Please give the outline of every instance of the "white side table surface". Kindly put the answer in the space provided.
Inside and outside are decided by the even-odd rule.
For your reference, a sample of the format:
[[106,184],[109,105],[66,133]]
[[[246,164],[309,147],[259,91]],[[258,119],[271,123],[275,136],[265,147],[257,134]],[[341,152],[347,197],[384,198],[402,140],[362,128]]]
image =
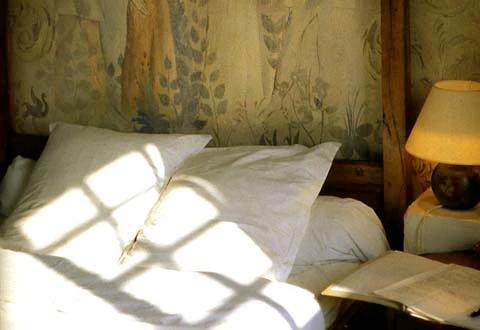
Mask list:
[[452,210],[441,207],[441,206],[434,196],[432,190],[428,189],[422,194],[410,205],[405,214],[404,219],[404,251],[414,254],[440,253],[467,250],[472,248],[474,244],[480,241],[480,203],[475,208],[468,210]]

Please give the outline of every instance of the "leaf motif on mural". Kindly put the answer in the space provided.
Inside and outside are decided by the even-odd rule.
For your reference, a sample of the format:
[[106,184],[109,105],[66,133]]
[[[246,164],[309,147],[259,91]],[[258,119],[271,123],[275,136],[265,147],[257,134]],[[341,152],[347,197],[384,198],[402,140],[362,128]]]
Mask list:
[[216,83],[214,82],[218,81],[220,75],[220,71],[218,70],[213,71],[210,75],[210,78],[209,79],[211,83]]
[[202,120],[198,119],[196,120],[195,120],[193,124],[196,129],[201,130],[206,126],[207,122],[206,120]]
[[209,99],[210,97],[210,93],[207,87],[203,84],[199,84],[198,86],[200,86],[200,96],[204,99]]
[[273,69],[278,69],[279,62],[282,51],[283,45],[283,41],[284,33],[288,27],[288,15],[282,15],[275,22],[272,17],[262,13],[261,18],[262,24],[264,31],[263,39],[267,50],[269,52],[267,60]]
[[168,107],[170,104],[170,99],[169,95],[164,94],[160,94],[159,97],[160,101],[163,106]]
[[[314,145],[323,141],[324,139],[327,116],[334,113],[336,109],[334,106],[326,104],[326,98],[328,94],[329,85],[322,79],[318,77],[312,81],[310,72],[302,69],[292,73],[290,81],[285,81],[279,84],[277,88],[278,93],[281,99],[281,112],[289,126],[288,136],[285,137],[284,142],[288,144],[298,143],[301,137],[305,136],[308,145]],[[315,135],[318,135],[318,141]]]
[[381,62],[380,64],[381,56],[381,37],[379,23],[375,18],[364,33],[363,38],[363,49],[365,57],[368,61],[369,73],[374,81],[380,80],[380,74]]
[[[278,145],[277,136],[277,131],[278,130],[274,129],[271,138],[267,137],[267,134],[265,133],[262,134],[258,143],[261,145],[269,145],[274,146]],[[298,143],[298,134],[297,137],[296,142],[294,141],[293,140],[291,144],[295,144]]]
[[424,0],[424,4],[428,6],[430,11],[441,15],[445,17],[453,17],[463,13],[473,7],[473,6],[477,0],[453,0],[455,1],[449,0]]
[[211,117],[213,116],[213,111],[210,105],[203,103],[201,103],[200,106],[201,111],[203,111],[203,112],[206,116]]
[[[75,7],[77,14],[82,17],[89,17],[89,16],[91,12],[91,7],[88,1],[82,0],[73,0],[73,3]],[[134,0],[132,1],[137,1],[138,3],[138,0]]]
[[218,115],[222,115],[226,114],[226,113],[228,109],[228,102],[227,100],[223,100],[218,104],[217,109],[217,113]]
[[197,43],[201,40],[200,39],[198,31],[193,27],[191,29],[191,38],[192,42],[196,44]]
[[222,99],[224,97],[225,91],[225,84],[221,84],[215,87],[215,89],[214,94],[217,99]]
[[[150,106],[137,108],[137,115],[134,119],[138,131],[155,130],[156,124],[160,124],[162,130],[173,132],[188,131],[188,127],[198,130],[210,129],[214,139],[214,145],[221,145],[228,144],[228,132],[225,136],[222,132],[223,128],[219,121],[219,117],[226,114],[228,110],[228,101],[224,99],[226,86],[221,80],[221,71],[216,65],[216,53],[209,50],[206,28],[208,24],[208,18],[205,8],[208,1],[198,1],[197,6],[187,7],[180,3],[172,2],[172,16],[174,20],[174,31],[177,35],[177,40],[176,68],[168,56],[164,60],[165,74],[160,75],[159,84],[165,88],[165,92],[158,95],[159,102],[158,106],[152,102]],[[162,112],[162,117],[156,117],[156,112]],[[176,69],[176,75],[167,74]]]
[[346,115],[344,119],[345,125],[344,127],[336,126],[331,127],[330,131],[331,135],[343,142],[339,152],[346,158],[353,158],[355,154],[362,159],[370,159],[371,155],[370,145],[367,140],[372,134],[374,131],[372,123],[361,123],[364,113],[366,107],[365,103],[360,103],[359,97],[360,91],[358,90],[349,96],[346,108]]
[[478,32],[478,28],[474,28],[475,13],[480,13],[480,4],[476,1],[465,0],[459,1],[444,1],[414,0],[412,4],[412,69],[413,103],[418,112],[428,92],[433,84],[440,80],[451,79],[480,80],[480,38]]
[[145,0],[128,0],[131,1],[136,8],[144,15],[148,15],[148,8],[146,3]]
[[110,77],[114,77],[115,73],[115,66],[114,68],[113,63],[110,63],[107,68],[107,73]]
[[165,56],[164,62],[164,66],[166,70],[171,70],[172,68],[172,63],[168,56],[169,55]]
[[168,132],[170,128],[170,124],[168,120],[165,120],[163,115],[159,114],[152,117],[152,114],[148,114],[144,112],[139,111],[137,116],[133,118],[133,122],[139,125],[138,131],[144,133],[151,133],[164,132],[164,133]]
[[167,77],[162,74],[161,73],[159,80],[161,86],[165,88],[168,88],[169,84],[169,82],[167,78]]

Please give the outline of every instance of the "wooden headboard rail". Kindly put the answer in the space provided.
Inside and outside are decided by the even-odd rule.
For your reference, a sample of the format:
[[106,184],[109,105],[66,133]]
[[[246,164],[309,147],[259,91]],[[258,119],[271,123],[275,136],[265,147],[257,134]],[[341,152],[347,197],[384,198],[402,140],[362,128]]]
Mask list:
[[[408,15],[409,0],[381,0],[382,78],[382,102],[384,130],[383,135],[383,164],[363,162],[345,161],[335,161],[322,193],[353,197],[361,200],[374,207],[378,214],[381,215],[391,244],[395,248],[400,248],[402,240],[402,223],[403,215],[409,201],[408,188],[409,169],[408,162],[403,147],[407,136],[406,117],[409,106],[410,76]],[[1,149],[0,161],[5,158],[5,154],[10,157],[15,153],[34,158],[38,156],[46,141],[46,137],[38,137],[24,136],[13,133],[12,125],[5,125],[0,132],[0,145],[5,145],[2,138],[7,131],[7,152]],[[2,1],[0,8],[0,41],[4,47],[0,47],[0,124],[3,118],[9,118],[9,95],[6,53],[7,49],[5,33],[7,1]],[[407,118],[409,123],[415,119]]]

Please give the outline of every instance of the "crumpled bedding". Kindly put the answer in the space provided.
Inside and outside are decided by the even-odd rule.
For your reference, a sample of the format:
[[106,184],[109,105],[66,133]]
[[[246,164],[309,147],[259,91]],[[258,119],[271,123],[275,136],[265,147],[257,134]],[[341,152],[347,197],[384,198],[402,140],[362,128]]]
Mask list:
[[117,269],[114,276],[111,272],[94,274],[83,271],[68,260],[57,257],[0,249],[0,328],[12,330],[23,329],[95,329],[99,328],[120,329],[324,329],[325,325],[321,309],[311,292],[289,284],[258,279],[252,283],[237,283],[217,274],[167,270],[158,267]]
[[347,198],[341,198],[333,196],[319,196],[311,208],[311,219],[299,250],[296,256],[295,264],[292,271],[293,275],[304,270],[302,269],[311,265],[322,265],[337,262],[364,262],[370,259],[383,255],[389,246],[381,221],[372,209],[358,200]]
[[331,283],[344,277],[358,267],[361,263],[384,254],[389,248],[384,229],[378,217],[372,209],[358,200],[347,198],[341,198],[333,196],[318,196],[312,207],[311,214],[311,219],[290,275],[287,282],[306,289],[314,293],[321,306],[327,328],[333,323],[338,313],[341,299],[331,297],[321,296],[321,292],[328,287]]
[[331,282],[348,274],[362,262],[384,253],[388,247],[383,228],[373,211],[358,201],[327,196],[318,198],[312,209],[312,219],[291,275],[288,279],[288,284],[259,279],[249,283],[239,283],[217,274],[167,270],[157,267],[142,268],[124,265],[118,266],[106,265],[94,274],[85,271],[66,259],[0,248],[0,329],[104,329],[305,329],[324,329],[332,324],[337,314],[340,299],[319,295]]

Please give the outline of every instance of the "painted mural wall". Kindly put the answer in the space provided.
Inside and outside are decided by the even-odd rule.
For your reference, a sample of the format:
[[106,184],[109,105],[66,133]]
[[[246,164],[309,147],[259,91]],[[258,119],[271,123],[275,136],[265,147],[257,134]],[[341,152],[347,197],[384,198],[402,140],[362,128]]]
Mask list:
[[[431,87],[436,81],[454,79],[480,81],[480,1],[476,0],[410,0],[411,24],[412,89],[412,100],[414,113],[419,113],[425,99]],[[416,196],[430,186],[430,178],[434,164],[415,159],[413,165],[416,176],[413,187]]]
[[172,133],[205,132],[213,135],[213,146],[251,144],[300,144],[311,145],[333,140],[343,142],[339,158],[377,160],[381,158],[380,5],[380,0],[97,0],[11,0],[9,4],[9,31],[11,54],[11,80],[15,125],[18,132],[47,134],[49,122],[62,121],[99,126],[124,131]]

